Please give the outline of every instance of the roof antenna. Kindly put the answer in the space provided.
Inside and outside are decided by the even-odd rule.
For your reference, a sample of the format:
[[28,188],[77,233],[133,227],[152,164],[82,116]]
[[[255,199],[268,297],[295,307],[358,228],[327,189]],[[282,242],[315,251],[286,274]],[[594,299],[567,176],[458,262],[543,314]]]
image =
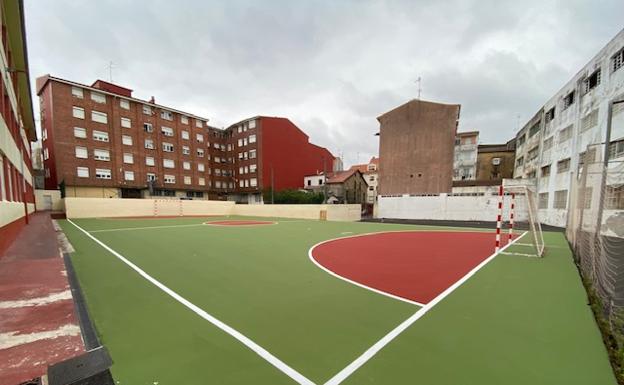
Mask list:
[[420,76],[419,76],[417,80],[414,82],[418,84],[418,95],[417,99],[420,100],[421,98],[421,93],[422,89],[421,88],[422,80]]
[[113,77],[112,73],[113,71],[114,65],[113,61],[109,61],[109,64],[107,66],[109,73],[109,82],[112,83],[113,81]]

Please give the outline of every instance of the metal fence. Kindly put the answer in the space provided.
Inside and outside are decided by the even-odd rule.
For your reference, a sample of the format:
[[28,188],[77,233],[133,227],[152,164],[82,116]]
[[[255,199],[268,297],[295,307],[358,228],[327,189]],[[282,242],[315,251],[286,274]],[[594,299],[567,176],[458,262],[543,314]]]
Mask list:
[[[616,350],[624,350],[624,159],[616,157],[614,145],[595,144],[589,146],[581,159],[578,176],[571,184],[570,201],[568,207],[569,212],[566,235],[575,252],[575,258],[592,299],[595,311],[600,312],[599,317],[607,326],[617,345]],[[605,162],[605,151],[611,151],[608,157],[609,161]]]

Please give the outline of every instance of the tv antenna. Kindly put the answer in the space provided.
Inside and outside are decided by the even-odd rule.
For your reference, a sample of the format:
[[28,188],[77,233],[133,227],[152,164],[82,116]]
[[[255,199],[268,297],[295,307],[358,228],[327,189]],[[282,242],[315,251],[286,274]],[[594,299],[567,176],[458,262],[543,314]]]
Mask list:
[[114,65],[113,61],[109,61],[107,67],[109,74],[109,82],[113,83],[113,71]]
[[420,76],[419,76],[417,80],[414,82],[418,84],[418,95],[417,99],[420,100],[421,98],[421,94],[422,88],[421,90],[422,80]]

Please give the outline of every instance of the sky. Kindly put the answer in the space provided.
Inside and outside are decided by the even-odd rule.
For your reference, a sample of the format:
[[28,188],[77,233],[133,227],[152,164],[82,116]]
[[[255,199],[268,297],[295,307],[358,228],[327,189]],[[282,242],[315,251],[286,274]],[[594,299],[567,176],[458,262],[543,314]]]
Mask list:
[[308,134],[312,143],[327,147],[335,156],[342,156],[345,166],[365,162],[378,153],[377,116],[416,97],[421,88],[421,99],[462,105],[459,131],[479,130],[481,143],[507,142],[532,115],[623,28],[624,0],[413,0],[407,1],[323,0],[132,1],[24,0],[30,72],[33,78],[48,74],[90,85],[96,79],[110,80],[109,62],[113,62],[112,82],[133,89],[133,96],[144,99],[154,96],[157,103],[211,119],[209,123],[220,128],[256,115],[287,117]]

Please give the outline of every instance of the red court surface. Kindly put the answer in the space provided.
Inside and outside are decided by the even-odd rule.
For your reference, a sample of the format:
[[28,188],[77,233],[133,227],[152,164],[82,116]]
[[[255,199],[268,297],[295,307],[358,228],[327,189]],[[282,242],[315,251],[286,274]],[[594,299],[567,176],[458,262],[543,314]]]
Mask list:
[[203,222],[207,225],[226,226],[244,226],[265,225],[272,225],[277,222],[267,221],[244,220],[224,220],[222,221],[217,221]]
[[484,260],[494,253],[495,233],[473,232],[407,232],[389,232],[336,239],[319,244],[311,250],[311,257],[323,267],[342,277],[374,289],[415,302],[426,304],[444,291]]

